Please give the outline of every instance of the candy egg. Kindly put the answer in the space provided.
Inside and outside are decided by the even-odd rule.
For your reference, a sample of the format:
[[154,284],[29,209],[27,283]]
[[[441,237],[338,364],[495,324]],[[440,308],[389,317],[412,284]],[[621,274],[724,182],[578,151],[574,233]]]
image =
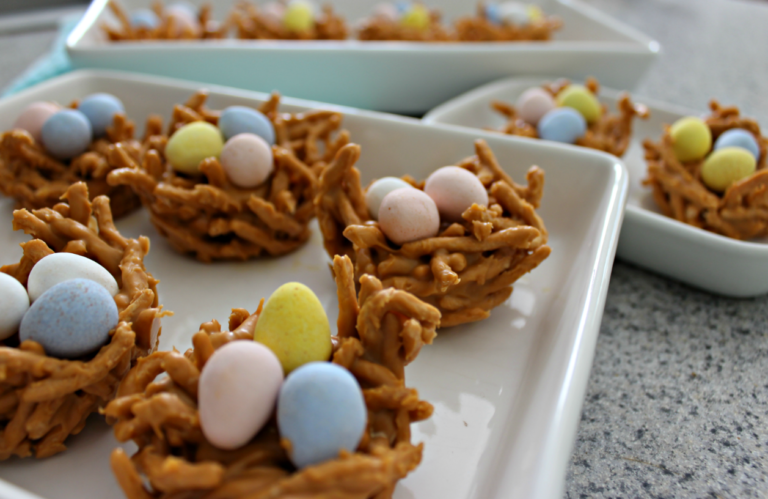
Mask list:
[[70,253],[54,253],[43,258],[34,265],[29,275],[27,284],[30,300],[35,301],[46,291],[57,284],[72,279],[81,278],[96,282],[104,287],[111,296],[116,295],[119,290],[117,282],[113,276],[102,266],[89,258]]
[[528,18],[531,22],[536,22],[540,21],[544,18],[544,14],[542,10],[539,6],[533,4],[529,4],[526,9]]
[[314,293],[306,286],[297,282],[281,285],[268,299],[257,322],[254,333],[254,340],[269,347],[279,359],[285,373],[289,373],[301,365],[314,361],[327,361],[331,354],[330,325],[322,305]]
[[384,234],[394,243],[399,245],[437,235],[440,227],[440,216],[434,200],[421,190],[415,189],[397,189],[384,196],[379,209],[379,225]]
[[17,118],[13,125],[13,129],[22,129],[27,131],[34,138],[36,142],[41,142],[42,138],[42,128],[46,120],[61,109],[58,105],[48,102],[34,102],[26,107]]
[[253,188],[263,183],[273,171],[273,160],[272,149],[260,136],[249,133],[241,133],[228,140],[223,147],[220,157],[222,167],[232,183],[243,188]]
[[156,29],[159,25],[160,21],[157,15],[152,10],[146,9],[139,9],[132,12],[130,16],[130,23],[133,28],[144,28],[150,30]]
[[582,114],[588,123],[592,123],[598,120],[601,114],[602,109],[599,102],[594,94],[585,87],[581,85],[571,84],[559,92],[556,98],[557,104],[562,107],[570,107]]
[[477,176],[462,168],[454,166],[447,166],[437,170],[430,175],[425,182],[424,191],[435,203],[442,219],[457,223],[462,220],[462,213],[474,204],[487,207],[489,200],[487,192]]
[[176,28],[176,35],[180,34],[184,31],[190,31],[196,34],[200,28],[198,19],[196,9],[190,5],[185,3],[177,3],[166,7],[165,12],[169,18],[173,18]]
[[678,120],[670,127],[670,134],[672,139],[673,149],[678,160],[683,162],[701,159],[708,153],[712,144],[712,139],[711,130],[703,120],[697,117],[686,117]]
[[118,324],[118,311],[114,299],[101,284],[85,279],[72,279],[57,284],[41,295],[31,306],[22,319],[19,331],[20,341],[33,340],[41,344],[48,355],[65,358],[76,358],[95,351],[109,341],[109,332]]
[[285,6],[278,2],[271,2],[262,6],[259,10],[262,18],[276,24],[280,24],[285,14]]
[[67,109],[57,112],[48,118],[41,129],[41,137],[43,145],[50,154],[59,159],[70,159],[86,151],[92,139],[92,129],[89,121],[83,113],[77,110]]
[[501,13],[498,4],[493,3],[489,3],[485,5],[485,16],[488,21],[494,24],[501,24],[502,20]]
[[283,372],[279,361],[270,349],[258,343],[246,340],[237,340],[229,343],[216,350],[206,362],[199,379],[198,400],[200,423],[204,436],[216,447],[229,450],[238,448],[249,442],[261,429],[271,416],[283,381]]
[[183,126],[172,135],[168,141],[165,150],[165,156],[175,170],[192,175],[199,173],[199,163],[203,160],[210,157],[219,157],[224,145],[221,133],[218,128],[208,122],[196,121]]
[[397,7],[391,3],[378,3],[374,8],[374,17],[390,22],[395,22],[399,16],[399,12]]
[[515,25],[526,25],[529,21],[529,15],[527,6],[523,3],[511,1],[512,2],[505,2],[499,5],[499,14],[503,22]]
[[575,143],[578,138],[583,136],[586,132],[587,125],[585,120],[581,113],[570,107],[555,108],[542,117],[538,124],[537,129],[538,134],[541,139],[567,143],[571,144]]
[[84,114],[88,119],[91,125],[93,136],[98,137],[105,135],[107,128],[113,124],[114,115],[126,112],[122,103],[117,97],[110,94],[104,93],[96,93],[88,96],[81,101],[78,106],[78,110]]
[[539,122],[544,115],[556,107],[555,101],[551,94],[545,90],[539,87],[533,87],[522,93],[515,103],[515,107],[519,117],[528,123],[535,125]]
[[740,147],[725,147],[711,153],[704,162],[701,168],[701,173],[702,179],[706,186],[715,191],[721,192],[726,190],[730,185],[738,181],[751,175],[756,169],[756,160],[752,153],[747,150]]
[[749,151],[754,156],[756,160],[759,159],[760,153],[758,144],[753,134],[744,129],[736,128],[725,131],[721,134],[715,142],[714,146],[714,150],[718,150],[727,147],[740,147]]
[[341,449],[352,453],[356,449],[366,428],[367,410],[360,386],[354,376],[344,368],[328,362],[313,362],[299,368],[288,376],[282,387],[278,398],[277,421],[280,437],[290,442],[289,457],[297,468],[301,468],[337,458]]
[[283,25],[287,30],[295,32],[302,32],[309,31],[314,25],[315,8],[313,4],[304,0],[293,0],[287,7],[283,19]]
[[382,201],[385,196],[396,189],[405,188],[413,188],[410,184],[399,178],[393,177],[384,177],[373,182],[366,192],[366,202],[370,215],[374,220],[378,220],[380,206]]
[[404,12],[400,18],[400,24],[404,27],[411,28],[419,30],[423,30],[429,27],[431,20],[429,9],[420,4],[413,4],[408,10]]
[[275,135],[274,126],[264,114],[254,109],[243,106],[230,106],[223,111],[219,119],[218,126],[226,141],[227,140],[241,133],[249,133],[257,135],[263,139],[270,145],[275,145]]
[[0,340],[6,339],[17,332],[22,319],[29,308],[29,298],[26,290],[22,284],[10,275],[0,272]]

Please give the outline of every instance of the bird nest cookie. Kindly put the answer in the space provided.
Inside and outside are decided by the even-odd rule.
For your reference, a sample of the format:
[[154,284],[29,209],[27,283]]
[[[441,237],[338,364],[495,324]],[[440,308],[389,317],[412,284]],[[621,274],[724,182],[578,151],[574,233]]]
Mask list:
[[364,41],[401,41],[424,42],[441,42],[454,41],[455,37],[442,23],[440,10],[434,9],[429,9],[418,3],[411,6],[409,10],[401,15],[394,6],[381,12],[377,12],[369,18],[360,21],[357,30],[357,39]]
[[315,16],[313,12],[308,12],[305,19],[287,10],[307,8],[307,4],[288,7],[280,3],[257,6],[249,2],[241,2],[234,8],[230,18],[230,23],[235,26],[237,38],[244,39],[308,40],[345,40],[348,34],[345,19],[334,12],[332,5],[324,4],[320,12]]
[[[623,155],[631,141],[633,120],[637,117],[645,120],[649,115],[649,110],[645,105],[633,103],[628,93],[624,92],[619,98],[616,114],[610,113],[605,105],[598,105],[597,119],[587,123],[585,133],[575,138],[574,143],[581,146],[604,151],[619,157]],[[541,138],[536,124],[526,120],[521,114],[521,110],[514,105],[501,101],[492,101],[491,108],[502,114],[507,121],[501,128],[496,130],[506,134],[535,138]],[[563,79],[553,83],[544,84],[541,88],[554,100],[571,85],[571,81]],[[599,82],[594,78],[587,78],[584,87],[596,98],[600,89]],[[537,115],[534,120],[539,121],[542,117]],[[521,105],[519,100],[517,106]]]
[[118,312],[118,325],[110,333],[109,342],[93,354],[74,360],[49,357],[40,343],[30,340],[20,341],[18,333],[0,342],[0,461],[15,456],[44,458],[64,451],[66,437],[81,432],[89,415],[105,405],[115,395],[118,384],[136,359],[149,353],[155,348],[160,333],[159,320],[164,314],[158,304],[156,281],[144,266],[143,260],[149,250],[149,241],[144,237],[133,239],[122,237],[114,226],[108,198],[99,195],[90,203],[85,183],[77,183],[69,188],[63,198],[67,201],[53,207],[29,211],[25,209],[14,211],[14,228],[32,235],[35,239],[22,244],[23,255],[19,263],[3,266],[0,270],[26,287],[31,270],[42,259],[55,253],[73,253],[95,261],[110,273],[118,283],[119,291],[114,297]]
[[526,19],[521,23],[512,22],[499,18],[498,7],[493,4],[487,5],[481,2],[477,7],[477,12],[475,16],[466,16],[459,19],[454,23],[457,41],[472,42],[501,42],[524,41],[546,41],[551,39],[554,32],[562,27],[562,20],[553,16],[546,16],[534,7],[528,7],[534,14],[533,16],[525,15]]
[[234,309],[229,319],[229,331],[224,331],[216,321],[204,323],[193,337],[194,348],[182,354],[175,352],[157,352],[141,360],[120,385],[118,397],[107,406],[106,414],[117,419],[115,434],[119,441],[133,440],[140,447],[132,459],[120,448],[112,452],[111,464],[120,485],[129,498],[214,497],[309,497],[390,498],[397,482],[419,465],[423,444],[411,444],[410,423],[428,418],[434,408],[419,398],[416,390],[405,386],[404,366],[414,360],[422,346],[431,342],[440,319],[439,311],[406,292],[385,287],[372,275],[360,278],[360,294],[356,294],[353,268],[349,259],[337,256],[334,260],[339,305],[338,332],[333,339],[332,362],[352,373],[360,385],[367,410],[367,426],[355,452],[342,452],[335,458],[297,470],[287,457],[292,444],[281,437],[274,418],[247,444],[232,450],[223,450],[210,443],[202,433],[198,408],[198,383],[203,368],[215,351],[230,342],[240,340],[252,341],[262,305],[253,315],[242,309]]
[[197,12],[185,9],[166,9],[161,1],[154,1],[151,9],[142,9],[132,13],[127,13],[120,3],[115,0],[110,0],[107,5],[118,22],[118,27],[103,22],[101,28],[110,42],[166,40],[220,39],[226,37],[230,25],[212,19],[210,5],[204,3]]
[[[322,175],[315,204],[326,250],[329,255],[348,255],[354,262],[357,275],[369,274],[381,279],[384,286],[406,290],[439,309],[442,315],[441,325],[445,327],[485,319],[493,308],[504,302],[510,295],[515,281],[538,266],[552,251],[546,244],[548,235],[542,219],[536,214],[543,192],[544,172],[534,165],[527,173],[527,186],[518,185],[503,171],[485,140],[476,140],[475,154],[456,165],[476,176],[488,196],[488,206],[473,205],[464,211],[460,222],[452,223],[441,221],[438,235],[397,246],[387,239],[379,224],[371,218],[366,203],[366,192],[360,184],[360,173],[354,166],[359,156],[359,146],[351,144],[344,147]],[[402,177],[405,181],[421,191],[425,183],[418,183],[409,177]]]
[[[664,214],[681,222],[729,237],[742,240],[768,235],[768,171],[766,167],[766,153],[768,149],[768,138],[762,135],[758,123],[752,119],[741,116],[737,106],[725,107],[713,99],[710,103],[711,114],[703,120],[711,134],[711,140],[700,158],[686,161],[679,160],[675,152],[673,139],[670,127],[666,127],[660,141],[645,140],[643,144],[648,168],[643,184],[651,188],[654,200]],[[708,188],[703,179],[702,173],[712,141],[717,151],[719,140],[727,131],[742,130],[752,137],[754,146],[753,172],[733,182],[721,193]]]
[[265,254],[274,256],[286,254],[302,246],[310,236],[308,225],[314,215],[313,198],[319,176],[326,164],[349,139],[346,130],[332,136],[341,127],[342,115],[337,112],[317,110],[294,114],[279,112],[280,96],[274,93],[259,109],[273,125],[276,138],[272,151],[274,170],[263,183],[254,188],[240,188],[231,183],[217,158],[210,157],[200,162],[198,176],[186,175],[173,170],[164,153],[167,142],[181,126],[198,121],[217,124],[220,113],[205,108],[207,93],[199,90],[183,105],[176,105],[167,133],[163,133],[161,119],[152,117],[147,124],[147,143],[150,148],[142,162],[137,162],[119,143],[110,149],[110,156],[120,167],[109,175],[109,184],[131,186],[151,213],[151,222],[176,250],[193,255],[203,262],[222,259],[246,259]]

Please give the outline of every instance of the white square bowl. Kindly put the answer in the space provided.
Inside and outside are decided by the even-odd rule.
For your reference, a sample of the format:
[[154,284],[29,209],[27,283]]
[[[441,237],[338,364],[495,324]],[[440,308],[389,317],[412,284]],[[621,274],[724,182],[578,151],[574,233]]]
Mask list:
[[[664,124],[671,124],[682,116],[699,115],[703,113],[634,96],[633,101],[646,104],[650,110],[649,120],[636,119],[631,143],[623,158],[630,175],[629,196],[617,254],[620,258],[711,292],[736,297],[748,297],[768,293],[768,240],[740,241],[693,227],[663,215],[653,199],[650,189],[641,184],[647,170],[642,143],[646,138],[658,140],[662,133]],[[475,128],[499,128],[506,120],[490,108],[490,102],[494,100],[513,102],[529,87],[541,85],[546,79],[540,78],[510,78],[491,83],[460,96],[435,108],[424,117],[424,122],[446,124]],[[619,91],[601,88],[600,100],[614,110],[619,96]]]
[[[609,84],[623,88],[634,87],[661,49],[657,42],[577,0],[540,0],[543,9],[562,18],[565,25],[552,42],[480,43],[412,43],[400,42],[220,40],[173,42],[108,43],[100,27],[103,22],[117,23],[107,7],[108,0],[94,0],[86,14],[67,40],[67,49],[74,67],[126,70],[269,92],[276,88],[288,95],[362,108],[418,115],[448,99],[479,85],[504,76],[532,74],[564,74],[578,79],[592,74]],[[336,10],[350,21],[369,15],[376,0],[330,0]],[[476,2],[464,0],[435,0],[429,4],[440,8],[448,20],[474,12]],[[211,2],[215,19],[224,19],[235,0]],[[148,6],[152,0],[119,0],[128,11]],[[191,0],[194,5],[205,0]]]
[[[511,300],[494,310],[488,320],[439,331],[438,337],[407,370],[408,383],[436,407],[432,419],[413,426],[413,439],[427,443],[422,465],[397,487],[396,498],[562,498],[566,467],[574,441],[605,300],[627,189],[627,173],[620,160],[599,152],[525,140],[510,141],[495,134],[423,124],[418,120],[286,98],[281,107],[289,112],[321,107],[340,110],[353,141],[363,146],[359,165],[365,182],[375,177],[409,173],[421,179],[437,168],[473,154],[473,140],[484,137],[512,177],[521,180],[530,165],[539,164],[547,174],[541,214],[549,230],[552,255],[533,272],[517,282]],[[246,262],[203,264],[174,252],[152,226],[143,209],[117,222],[120,231],[130,236],[149,235],[153,246],[146,260],[147,267],[159,280],[160,303],[176,314],[164,320],[161,348],[186,350],[200,323],[214,318],[224,321],[232,307],[255,308],[259,300],[287,281],[301,281],[316,291],[333,325],[337,316],[337,298],[316,222],[312,224],[313,236],[306,246],[289,255]],[[45,498],[121,498],[108,464],[109,453],[117,444],[109,428],[95,415],[81,434],[68,440],[68,451],[43,461],[13,459],[0,464],[0,478]],[[54,100],[65,103],[93,92],[110,92],[122,99],[129,114],[139,124],[149,113],[163,113],[167,119],[174,103],[182,102],[199,86],[186,82],[114,72],[80,71],[47,82],[0,102],[0,130],[7,130],[22,107],[35,100]],[[17,245],[28,237],[11,231],[12,200],[0,200],[0,265],[17,261],[21,253]],[[266,98],[264,94],[213,86],[209,103],[213,109],[235,104],[256,105]],[[13,499],[25,496],[8,494]]]

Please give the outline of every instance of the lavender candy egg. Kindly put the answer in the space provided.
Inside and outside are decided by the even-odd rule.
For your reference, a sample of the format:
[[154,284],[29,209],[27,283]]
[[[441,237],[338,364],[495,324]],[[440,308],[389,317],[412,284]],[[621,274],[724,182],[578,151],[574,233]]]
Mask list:
[[70,159],[86,151],[92,139],[92,129],[88,118],[79,110],[66,109],[53,114],[44,124],[41,130],[41,137],[44,147],[50,154],[59,159]]
[[92,131],[94,137],[100,137],[105,135],[108,127],[113,124],[114,116],[116,114],[125,112],[124,106],[120,100],[113,95],[105,93],[96,93],[88,96],[78,103],[78,110],[84,114],[88,119],[91,125]]
[[754,156],[756,160],[759,160],[760,152],[758,144],[753,134],[744,129],[737,128],[733,128],[721,134],[715,142],[714,147],[714,151],[727,147],[739,147],[748,151]]
[[22,319],[19,331],[20,341],[32,340],[41,344],[47,355],[62,358],[76,358],[94,352],[109,341],[109,333],[118,324],[118,311],[114,299],[101,284],[85,279],[73,279],[57,284],[41,295],[32,305]]
[[537,125],[543,116],[557,107],[554,99],[550,93],[539,87],[533,87],[522,93],[515,103],[515,107],[519,117],[529,124]]
[[379,225],[384,234],[394,243],[398,245],[438,235],[440,225],[440,216],[435,202],[420,189],[396,189],[385,196],[379,209]]
[[30,302],[25,288],[20,282],[10,275],[0,272],[0,340],[6,339],[13,335],[17,332],[22,319],[29,308]]
[[257,187],[267,179],[274,169],[272,149],[262,137],[251,133],[241,133],[231,138],[225,143],[220,156],[220,163],[230,181],[238,187],[247,188]]
[[13,129],[21,129],[25,130],[33,137],[36,142],[41,142],[42,138],[42,128],[45,122],[54,114],[61,110],[59,106],[53,103],[47,102],[34,102],[26,107],[17,118],[13,125]]
[[463,212],[474,204],[487,207],[489,200],[487,191],[477,177],[470,172],[462,168],[454,166],[447,166],[437,170],[430,175],[425,182],[424,191],[435,203],[442,218],[451,222],[461,222]]
[[538,124],[537,128],[538,134],[541,139],[573,144],[586,133],[587,124],[585,119],[581,113],[570,107],[555,108],[542,117]]
[[218,126],[225,138],[227,140],[241,133],[248,133],[258,135],[270,145],[275,145],[275,132],[274,127],[268,118],[262,113],[254,109],[243,106],[230,106],[223,110],[218,122]]
[[152,10],[146,9],[139,9],[131,13],[130,18],[130,23],[133,28],[144,28],[150,30],[156,29],[160,25],[160,20],[156,14]]

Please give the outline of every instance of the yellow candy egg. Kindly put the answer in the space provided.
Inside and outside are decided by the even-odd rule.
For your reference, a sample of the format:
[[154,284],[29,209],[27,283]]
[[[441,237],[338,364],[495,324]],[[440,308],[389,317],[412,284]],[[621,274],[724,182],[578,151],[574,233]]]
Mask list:
[[695,117],[687,117],[677,120],[670,129],[674,152],[678,160],[684,162],[701,159],[709,152],[712,144],[712,138],[711,131],[707,125],[702,119]]
[[702,179],[706,186],[715,191],[720,192],[725,191],[730,185],[751,175],[756,169],[756,159],[748,150],[738,147],[726,147],[714,151],[704,162],[701,169],[701,173]]
[[531,4],[527,6],[527,11],[528,17],[531,22],[537,22],[543,20],[544,16],[543,12],[539,6]]
[[419,4],[415,4],[400,17],[400,24],[404,27],[422,30],[428,28],[431,21],[429,9]]
[[557,94],[556,101],[560,107],[569,107],[574,109],[580,113],[588,123],[592,123],[598,120],[601,114],[601,106],[594,94],[582,85],[571,84]]
[[314,361],[327,361],[331,354],[331,334],[328,319],[320,302],[314,293],[306,286],[300,283],[292,282],[283,285],[276,290],[267,301],[258,320],[254,333],[254,339],[268,347],[278,357],[286,375],[301,365]]
[[199,173],[199,165],[202,160],[212,157],[219,157],[224,144],[222,136],[218,128],[210,123],[202,121],[196,121],[183,126],[176,131],[167,142],[165,150],[165,156],[173,168],[181,173],[194,174]]
[[303,32],[311,30],[314,24],[314,12],[311,4],[303,1],[294,1],[289,4],[286,9],[283,18],[283,26],[287,29],[294,32]]

